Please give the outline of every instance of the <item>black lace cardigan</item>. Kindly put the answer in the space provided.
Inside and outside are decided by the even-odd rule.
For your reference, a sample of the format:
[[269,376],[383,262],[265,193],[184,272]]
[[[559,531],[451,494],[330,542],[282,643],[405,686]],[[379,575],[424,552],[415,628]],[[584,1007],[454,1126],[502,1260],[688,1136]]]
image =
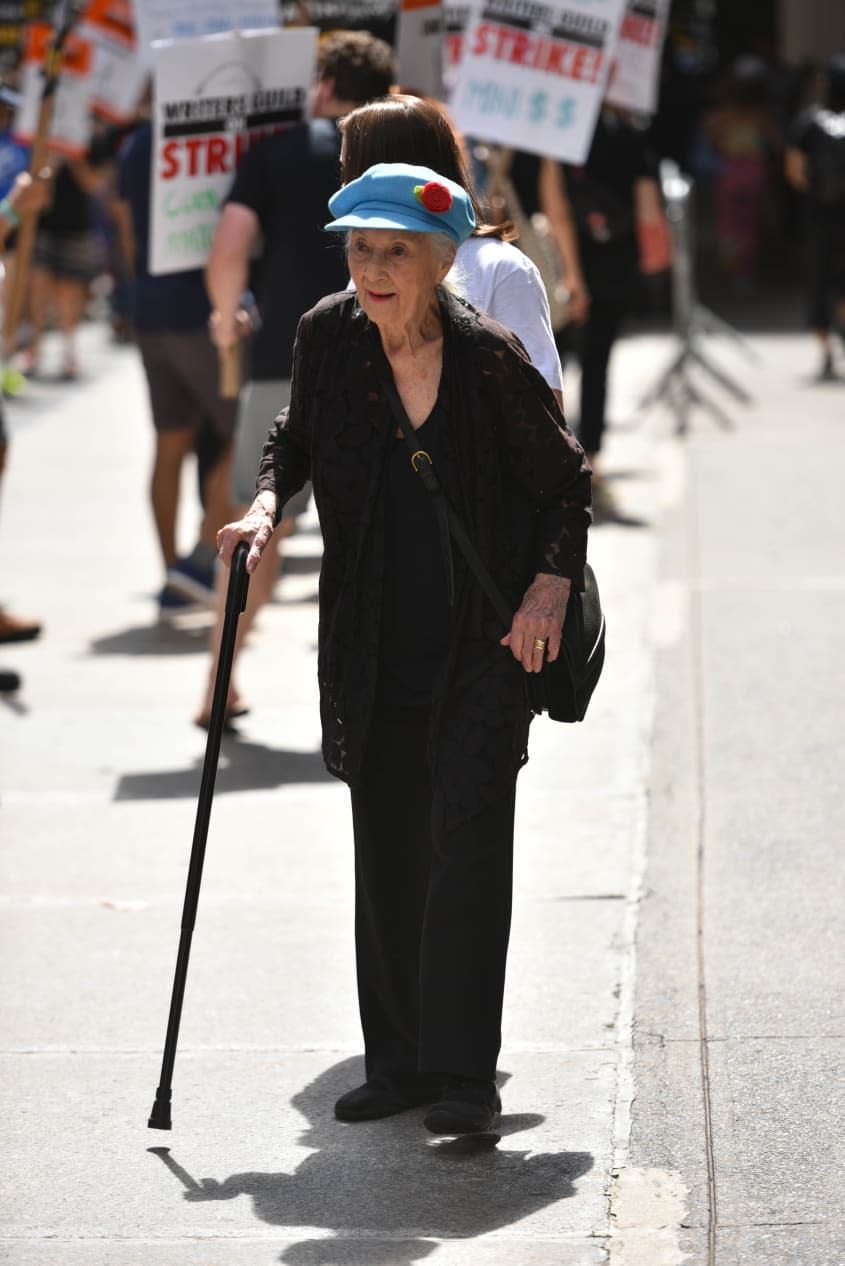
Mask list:
[[[295,344],[291,401],[268,433],[257,488],[275,492],[280,506],[311,477],[325,545],[320,579],[318,664],[324,759],[329,772],[353,785],[360,771],[376,692],[384,547],[384,479],[386,458],[396,427],[380,383],[389,369],[377,331],[358,307],[353,292],[326,297],[301,319]],[[446,455],[438,474],[447,495],[462,517],[491,573],[516,609],[537,571],[565,576],[582,589],[590,506],[590,469],[551,392],[515,335],[445,290],[438,291],[448,349],[450,417]],[[530,713],[524,670],[498,642],[506,631],[455,549],[455,596],[445,685],[434,703],[430,750],[436,806],[453,825],[499,797],[525,760]]]

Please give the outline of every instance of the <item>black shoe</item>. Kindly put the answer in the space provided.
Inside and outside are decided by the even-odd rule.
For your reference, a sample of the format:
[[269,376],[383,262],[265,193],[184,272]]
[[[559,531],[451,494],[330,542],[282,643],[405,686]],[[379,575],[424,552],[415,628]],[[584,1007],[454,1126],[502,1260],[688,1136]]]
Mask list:
[[442,1083],[435,1085],[428,1079],[421,1077],[418,1085],[402,1086],[401,1088],[385,1077],[377,1076],[343,1095],[335,1103],[335,1116],[340,1120],[354,1122],[385,1118],[434,1101],[437,1097]]
[[13,670],[2,668],[0,671],[0,693],[11,693],[17,691],[21,684],[21,679],[18,673]]
[[425,1126],[432,1133],[450,1135],[492,1131],[501,1108],[501,1100],[495,1083],[471,1079],[456,1079],[448,1083],[440,1099],[424,1119]]

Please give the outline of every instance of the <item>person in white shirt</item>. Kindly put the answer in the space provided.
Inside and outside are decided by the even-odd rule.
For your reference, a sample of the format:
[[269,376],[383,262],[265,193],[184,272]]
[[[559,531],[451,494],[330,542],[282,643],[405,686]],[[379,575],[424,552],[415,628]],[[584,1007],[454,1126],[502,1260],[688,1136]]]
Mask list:
[[538,269],[531,259],[520,250],[497,237],[473,236],[460,246],[449,278],[459,293],[475,307],[486,313],[518,335],[535,366],[555,393],[562,393],[562,369],[552,330],[547,294]]
[[478,225],[474,234],[460,246],[447,282],[467,301],[514,332],[520,339],[533,363],[555,393],[562,406],[562,368],[553,335],[547,295],[536,265],[510,242],[517,232],[510,221],[500,225],[486,223],[468,174],[459,141],[443,111],[431,102],[411,95],[397,94],[360,106],[340,120],[342,181],[345,185],[363,174],[368,168],[379,162],[406,162],[430,167],[461,185],[471,197]]

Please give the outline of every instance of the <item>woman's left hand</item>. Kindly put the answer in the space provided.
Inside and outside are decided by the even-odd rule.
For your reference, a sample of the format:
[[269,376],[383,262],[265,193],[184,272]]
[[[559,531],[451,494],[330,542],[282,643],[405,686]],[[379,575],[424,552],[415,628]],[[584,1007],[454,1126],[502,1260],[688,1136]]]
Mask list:
[[525,594],[519,609],[515,614],[511,630],[501,641],[502,646],[509,647],[514,657],[527,672],[540,672],[545,658],[552,662],[557,658],[560,648],[561,636],[571,584],[568,578],[539,573]]

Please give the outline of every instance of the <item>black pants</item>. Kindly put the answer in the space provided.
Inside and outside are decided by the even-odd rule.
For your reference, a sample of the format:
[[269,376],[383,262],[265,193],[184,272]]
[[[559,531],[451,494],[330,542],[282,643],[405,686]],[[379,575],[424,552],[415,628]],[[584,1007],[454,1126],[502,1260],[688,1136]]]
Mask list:
[[605,423],[608,366],[612,347],[618,336],[626,307],[625,302],[597,297],[592,299],[588,320],[578,332],[577,351],[581,367],[580,413],[577,438],[587,454],[600,451]]
[[441,829],[432,810],[432,792],[427,758],[428,712],[415,710],[401,719],[377,717],[368,744],[363,781],[352,792],[356,871],[356,944],[359,1000],[368,1078],[382,1074],[401,1082],[423,1072],[494,1080],[501,1039],[501,1018],[511,911],[515,781],[495,804],[452,830]]
[[845,301],[845,209],[824,208],[811,204],[808,208],[806,231],[808,299],[808,321],[811,328],[828,331],[842,323],[842,317],[838,307]]

